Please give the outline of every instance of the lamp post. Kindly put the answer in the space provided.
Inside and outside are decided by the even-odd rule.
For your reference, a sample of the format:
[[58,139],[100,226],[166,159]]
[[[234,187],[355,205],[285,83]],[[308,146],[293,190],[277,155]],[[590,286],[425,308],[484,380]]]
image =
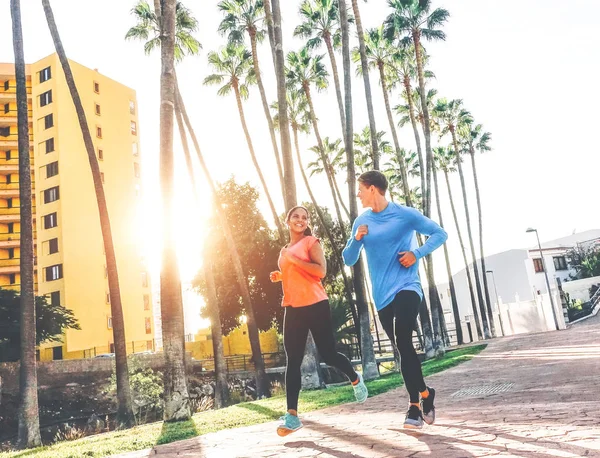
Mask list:
[[544,272],[548,293],[550,300],[556,330],[560,330],[559,329],[558,319],[557,319],[555,306],[550,287],[550,284],[545,263],[537,229],[529,228],[525,231],[528,233],[535,232],[538,244],[542,265]]
[[499,316],[500,325],[502,334],[502,336],[505,336],[504,328],[503,327],[502,314],[500,306],[499,298],[496,284],[495,279],[494,271],[492,270],[486,270],[486,273],[488,273],[492,275],[492,276],[494,287],[496,297]]

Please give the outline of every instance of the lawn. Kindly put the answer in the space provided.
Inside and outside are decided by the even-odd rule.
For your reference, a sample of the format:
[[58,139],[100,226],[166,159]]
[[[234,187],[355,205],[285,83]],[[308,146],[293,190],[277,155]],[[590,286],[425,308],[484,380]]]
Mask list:
[[[0,453],[0,458],[19,457],[57,458],[102,457],[113,454],[150,448],[155,445],[168,443],[226,429],[257,424],[277,420],[285,410],[285,396],[278,396],[267,399],[243,403],[219,410],[213,410],[195,414],[191,421],[176,423],[166,423],[160,422],[144,425],[126,430],[101,434],[67,442],[62,442],[52,445],[31,450]],[[301,413],[320,409],[354,401],[353,391],[349,385],[345,385],[301,393],[299,407]],[[423,371],[425,376],[437,373],[469,360],[484,349],[487,345],[477,345],[449,352],[442,358],[426,361],[423,365]],[[400,374],[392,373],[366,383],[371,397],[396,388],[403,384]]]

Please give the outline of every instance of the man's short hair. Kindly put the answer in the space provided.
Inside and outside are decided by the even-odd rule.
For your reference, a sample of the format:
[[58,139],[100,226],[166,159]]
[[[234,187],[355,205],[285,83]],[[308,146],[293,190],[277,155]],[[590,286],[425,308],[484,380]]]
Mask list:
[[358,181],[366,186],[374,186],[384,195],[387,190],[388,186],[388,181],[385,175],[379,171],[374,170],[363,173],[359,176]]

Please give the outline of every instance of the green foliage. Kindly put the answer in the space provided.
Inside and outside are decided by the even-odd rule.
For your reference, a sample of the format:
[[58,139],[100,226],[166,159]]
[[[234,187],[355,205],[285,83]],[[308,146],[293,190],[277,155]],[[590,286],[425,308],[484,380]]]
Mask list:
[[[63,333],[68,329],[81,330],[78,322],[71,310],[58,304],[53,304],[49,301],[47,296],[39,296],[35,298],[36,312],[36,345],[48,342],[61,342]],[[16,291],[0,289],[0,361],[18,361],[20,352],[20,296]]]
[[582,279],[600,276],[600,246],[595,246],[587,244],[580,244],[567,252],[565,256],[569,265],[576,271],[576,275],[571,275],[571,279]]

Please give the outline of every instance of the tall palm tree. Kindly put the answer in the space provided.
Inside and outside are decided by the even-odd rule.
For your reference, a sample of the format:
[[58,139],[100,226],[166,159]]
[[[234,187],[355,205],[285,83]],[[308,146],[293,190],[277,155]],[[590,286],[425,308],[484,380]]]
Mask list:
[[[318,91],[325,89],[329,85],[327,80],[328,74],[322,62],[324,56],[320,55],[312,56],[306,47],[297,52],[290,52],[287,56],[287,68],[286,77],[288,81],[288,86],[297,88],[306,98],[308,105],[308,109],[310,119],[317,142],[322,162],[327,163],[324,145],[321,137],[313,104],[311,86],[315,86]],[[332,177],[328,167],[325,170],[329,185],[333,195],[334,203],[337,202],[334,191],[335,187],[334,183],[335,177]],[[337,218],[343,231],[343,219],[339,205],[335,204]]]
[[307,39],[306,47],[311,50],[318,49],[324,42],[326,46],[331,65],[337,100],[342,130],[345,131],[346,126],[343,99],[336,60],[334,50],[334,46],[339,47],[341,40],[341,30],[339,26],[339,7],[338,0],[305,0],[300,4],[299,13],[303,22],[295,28],[294,35]]
[[242,101],[248,98],[249,92],[248,86],[255,82],[251,53],[242,45],[229,44],[219,52],[209,52],[208,57],[209,65],[217,72],[208,76],[204,80],[204,85],[221,85],[218,91],[218,95],[225,96],[233,92],[236,101],[241,124],[252,160],[260,180],[279,233],[280,241],[286,240],[282,224],[274,205],[266,182],[256,156],[246,122]]
[[[396,56],[397,50],[390,41],[385,38],[383,27],[368,30],[365,36],[365,51],[369,70],[378,70],[380,82],[382,88],[388,121],[396,153],[399,154],[400,146],[390,104],[389,95],[388,79],[389,75],[392,71]],[[408,178],[405,165],[400,163],[400,169],[402,180],[403,191],[407,197],[406,201],[408,206],[412,206],[412,202],[410,198],[410,189],[408,183]],[[361,58],[359,51],[355,49],[353,55],[354,61],[358,62]],[[362,72],[362,67],[357,71]]]
[[[356,193],[356,182],[353,143],[353,115],[351,81],[351,51],[349,41],[349,22],[346,0],[339,0],[340,24],[342,35],[342,49],[344,80],[346,127],[344,134],[344,139],[347,161],[347,176],[351,224],[358,216]],[[370,321],[365,284],[363,262],[357,262],[352,266],[354,287],[360,322],[360,343],[363,374],[366,380],[377,378],[379,374],[374,352],[373,341],[370,331]]]
[[470,154],[474,180],[478,213],[479,239],[479,244],[483,283],[487,309],[491,321],[495,324],[494,320],[494,316],[491,305],[489,289],[486,272],[485,256],[484,252],[482,219],[481,200],[480,191],[477,173],[475,157],[476,151],[483,153],[491,150],[490,144],[491,138],[491,133],[483,131],[483,127],[480,123],[474,126],[470,125],[461,130],[461,134],[463,146],[463,152]]
[[[132,8],[131,13],[136,19],[136,25],[130,28],[126,34],[125,39],[141,40],[145,42],[144,49],[145,53],[149,54],[156,49],[160,48],[160,27],[158,18],[156,13],[146,0],[141,0]],[[175,62],[181,62],[186,56],[197,55],[202,47],[200,43],[192,34],[198,31],[198,21],[192,16],[191,11],[178,1],[176,4],[176,24],[175,47]]]
[[323,155],[321,155],[321,151],[318,144],[308,149],[315,152],[318,158],[317,160],[308,164],[307,167],[311,172],[311,176],[327,171],[328,174],[333,177],[332,183],[333,183],[332,195],[334,199],[334,205],[338,205],[342,207],[347,218],[350,218],[350,214],[344,202],[336,178],[337,166],[345,154],[344,148],[340,146],[343,140],[339,139],[333,141],[326,137],[323,140]]
[[445,40],[445,33],[439,29],[447,20],[449,16],[449,12],[441,7],[431,11],[432,0],[388,0],[388,5],[394,10],[385,20],[386,35],[389,39],[400,38],[401,45],[406,47],[412,44],[415,53],[419,86],[423,109],[424,121],[423,126],[425,137],[426,165],[426,180],[427,186],[424,212],[426,216],[430,216],[431,208],[431,175],[433,164],[433,158],[431,142],[430,115],[426,101],[425,76],[422,40]]
[[483,336],[481,329],[480,321],[476,298],[473,287],[473,283],[465,246],[462,233],[458,219],[451,188],[449,178],[450,173],[456,172],[456,165],[455,155],[452,148],[436,148],[435,153],[436,166],[444,173],[450,203],[454,221],[458,236],[464,263],[468,283],[472,309],[475,322],[478,339],[481,340]]
[[49,0],[42,0],[43,7],[48,25],[66,80],[77,115],[90,165],[95,193],[97,200],[101,229],[106,257],[110,301],[113,329],[113,338],[114,342],[118,407],[117,412],[117,422],[124,427],[132,426],[134,421],[127,362],[125,329],[117,266],[108,210],[98,162],[84,109],[75,82],[72,71],[61,41]]
[[30,144],[25,63],[20,4],[20,0],[10,0],[13,37],[13,46],[15,59],[19,163],[19,188],[21,233],[20,240],[20,368],[19,382],[20,394],[18,420],[18,447],[23,448],[41,446],[38,405],[36,355],[36,318],[34,286],[34,253],[31,178]]
[[[277,88],[277,96],[280,126],[281,149],[284,172],[284,183],[286,195],[286,207],[291,208],[297,204],[296,189],[291,142],[289,131],[289,122],[287,118],[287,105],[286,94],[287,90],[286,81],[285,58],[283,50],[282,23],[280,4],[280,0],[272,0],[272,18],[271,15],[271,5],[268,0],[264,0],[264,4],[274,60]],[[271,41],[271,23],[273,31],[273,38]]]
[[435,109],[435,115],[440,121],[442,129],[440,135],[443,136],[447,133],[451,134],[453,148],[461,182],[465,212],[467,223],[467,227],[472,257],[474,274],[485,339],[495,335],[494,324],[492,320],[488,321],[485,304],[482,291],[478,265],[476,261],[476,254],[474,246],[466,188],[459,147],[458,142],[458,132],[467,125],[471,124],[472,120],[470,113],[464,109],[462,100],[457,99],[449,101],[445,99],[439,99]]
[[[464,343],[459,311],[454,282],[451,267],[447,244],[443,245],[450,292],[451,305],[456,328],[457,342],[459,346]],[[433,171],[433,177],[436,199],[436,204],[438,212],[439,223],[441,227],[444,227],[442,211],[440,201],[440,193],[438,184],[437,169],[436,164],[434,164]],[[443,157],[446,153],[445,148],[441,147],[434,148],[434,158],[441,156]]]
[[273,151],[276,161],[283,198],[285,199],[284,176],[272,118],[270,112],[259,64],[257,45],[265,39],[265,31],[264,27],[265,15],[264,6],[262,0],[223,0],[219,2],[218,7],[225,15],[218,29],[221,34],[227,34],[229,43],[236,45],[244,45],[244,35],[247,34],[250,40],[254,73],[259,90],[264,113],[267,120]]
[[[370,128],[371,127],[367,126],[361,131],[354,134],[355,165],[358,169],[358,173],[362,173],[374,169],[375,157],[372,147],[372,138]],[[393,149],[388,141],[384,139],[385,133],[384,131],[380,131],[375,135],[380,164],[384,158],[386,158],[393,154]],[[379,170],[380,166],[376,169]]]
[[357,0],[352,0],[352,6],[356,25],[359,44],[359,50],[365,93],[369,123],[369,131],[371,139],[371,149],[373,157],[373,168],[378,171],[380,167],[380,152],[378,143],[376,126],[372,99],[372,95],[366,53],[366,48],[364,38],[364,34],[360,12]]

